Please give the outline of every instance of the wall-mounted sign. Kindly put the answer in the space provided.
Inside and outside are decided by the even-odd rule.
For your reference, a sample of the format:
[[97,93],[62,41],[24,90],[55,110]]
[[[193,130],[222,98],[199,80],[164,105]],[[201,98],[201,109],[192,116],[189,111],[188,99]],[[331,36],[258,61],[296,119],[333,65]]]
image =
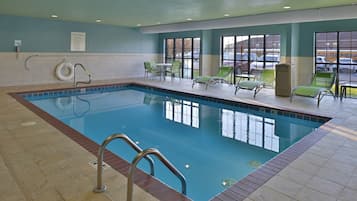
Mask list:
[[71,32],[71,51],[86,51],[86,33],[84,32]]

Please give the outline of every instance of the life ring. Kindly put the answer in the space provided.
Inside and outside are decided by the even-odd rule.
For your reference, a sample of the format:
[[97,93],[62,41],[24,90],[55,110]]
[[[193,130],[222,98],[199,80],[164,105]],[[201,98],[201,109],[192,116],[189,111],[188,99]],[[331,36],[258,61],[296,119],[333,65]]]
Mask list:
[[62,111],[70,109],[74,103],[73,101],[73,97],[69,96],[70,97],[58,97],[55,99],[55,103],[56,107]]
[[[74,67],[72,63],[68,62],[63,62],[59,64],[58,64],[55,71],[56,71],[56,76],[58,79],[63,81],[70,80],[74,77]],[[64,70],[65,71],[69,72],[66,74],[64,74]]]

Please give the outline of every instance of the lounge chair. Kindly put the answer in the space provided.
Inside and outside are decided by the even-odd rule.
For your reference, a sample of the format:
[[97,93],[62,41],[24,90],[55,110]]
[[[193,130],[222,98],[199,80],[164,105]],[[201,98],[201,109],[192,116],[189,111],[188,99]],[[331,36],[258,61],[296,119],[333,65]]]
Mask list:
[[157,69],[154,67],[153,66],[155,65],[150,62],[144,62],[144,67],[145,71],[144,78],[148,78],[149,74],[156,75],[160,74],[161,73],[159,69]]
[[253,90],[254,92],[254,93],[253,97],[255,98],[257,94],[260,90],[266,86],[274,86],[275,74],[275,70],[271,69],[263,69],[265,70],[261,71],[259,78],[256,80],[245,80],[239,79],[237,85],[236,83],[235,95],[239,89],[249,90]]
[[317,107],[319,107],[320,102],[323,97],[327,94],[331,94],[334,95],[331,89],[335,81],[335,73],[331,72],[316,72],[313,78],[311,85],[307,86],[299,86],[293,89],[290,98],[290,102],[292,102],[292,100],[293,96],[298,95],[296,96],[301,96],[313,98],[317,98]]
[[196,83],[203,84],[205,85],[205,89],[207,89],[208,85],[212,85],[220,82],[221,83],[225,82],[226,84],[227,82],[226,78],[227,79],[231,75],[233,71],[233,67],[223,66],[219,68],[219,72],[214,76],[200,76],[194,79],[193,80],[192,89]]

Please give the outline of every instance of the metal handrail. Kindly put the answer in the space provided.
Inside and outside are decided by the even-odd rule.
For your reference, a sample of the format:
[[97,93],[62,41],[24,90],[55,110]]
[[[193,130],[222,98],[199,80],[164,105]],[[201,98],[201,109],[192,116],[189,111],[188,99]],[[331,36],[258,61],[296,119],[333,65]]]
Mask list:
[[[136,152],[141,153],[142,149],[131,140],[127,135],[123,134],[113,134],[105,139],[101,145],[98,151],[97,162],[97,184],[95,188],[94,187],[93,192],[100,193],[106,191],[106,186],[102,184],[103,162],[103,157],[106,146],[112,141],[116,139],[121,139],[123,140],[135,150]],[[154,176],[154,162],[151,158],[146,156],[145,159],[149,162],[151,171],[151,175]]]
[[[76,88],[77,87],[79,83],[86,84],[90,84],[91,82],[91,73],[80,63],[76,63],[73,68],[74,74],[74,79],[73,86]],[[84,82],[85,81],[76,81],[76,67],[79,66],[80,66],[85,73],[86,71],[86,73],[88,76],[88,81]]]
[[182,194],[186,195],[186,180],[182,173],[177,169],[176,169],[174,165],[169,162],[157,149],[153,148],[149,148],[139,153],[138,154],[134,159],[129,170],[128,180],[127,185],[127,201],[132,201],[133,193],[133,176],[137,165],[142,158],[147,156],[148,155],[152,154],[158,157],[161,162],[176,176],[180,179],[181,183],[181,190]]

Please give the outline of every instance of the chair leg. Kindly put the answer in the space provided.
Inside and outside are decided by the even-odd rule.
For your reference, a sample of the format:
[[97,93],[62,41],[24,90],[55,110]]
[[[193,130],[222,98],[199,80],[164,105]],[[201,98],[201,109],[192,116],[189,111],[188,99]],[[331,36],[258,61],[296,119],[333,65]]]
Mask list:
[[291,93],[290,98],[290,102],[291,104],[293,99],[294,93],[294,89]]
[[264,86],[258,86],[260,87],[256,87],[254,90],[254,94],[253,98],[255,98],[257,94],[263,87]]
[[321,92],[319,92],[318,97],[317,107],[319,107],[321,99],[322,99],[321,94]]
[[176,74],[172,73],[171,74],[171,79],[172,81],[176,78]]
[[235,94],[234,92],[235,96],[238,90],[239,90],[239,86],[236,85],[235,90]]

